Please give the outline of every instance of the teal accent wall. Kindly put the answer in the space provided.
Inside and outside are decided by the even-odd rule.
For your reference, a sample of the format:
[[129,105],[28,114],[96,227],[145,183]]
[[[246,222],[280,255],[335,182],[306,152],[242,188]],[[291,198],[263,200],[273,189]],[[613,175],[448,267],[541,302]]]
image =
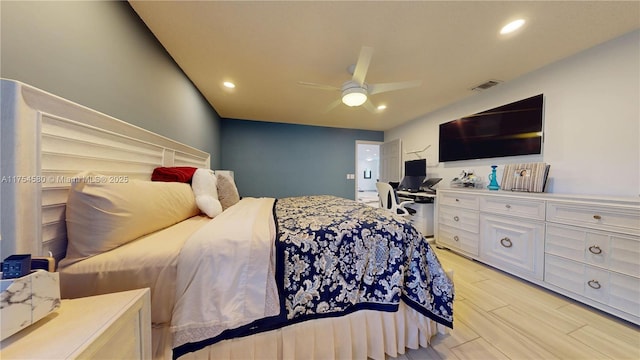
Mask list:
[[115,1],[0,1],[0,77],[17,80],[117,118],[205,151],[211,154],[211,166],[218,169],[220,156],[220,117],[160,44],[127,2]]
[[221,143],[224,150],[222,156],[222,168],[234,171],[235,179],[240,195],[258,197],[263,196],[280,198],[291,196],[329,194],[351,199],[355,199],[355,180],[347,178],[346,174],[354,174],[356,167],[355,160],[356,140],[375,141],[382,141],[384,136],[383,131],[371,131],[241,120],[222,119],[221,123],[222,135]]

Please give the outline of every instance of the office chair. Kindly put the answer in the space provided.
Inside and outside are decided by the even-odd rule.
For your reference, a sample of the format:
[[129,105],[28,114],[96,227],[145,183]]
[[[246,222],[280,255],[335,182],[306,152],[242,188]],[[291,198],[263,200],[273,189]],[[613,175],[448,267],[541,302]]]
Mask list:
[[389,183],[377,182],[376,186],[380,203],[380,207],[388,210],[407,218],[414,214],[415,214],[416,210],[409,208],[405,208],[406,205],[415,202],[411,200],[400,202],[400,204],[398,200],[397,195]]

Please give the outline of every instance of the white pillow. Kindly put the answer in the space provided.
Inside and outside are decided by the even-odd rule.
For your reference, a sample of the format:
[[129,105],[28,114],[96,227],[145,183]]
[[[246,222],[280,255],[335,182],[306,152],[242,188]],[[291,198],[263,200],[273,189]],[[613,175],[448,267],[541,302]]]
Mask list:
[[221,203],[218,199],[217,184],[217,179],[215,175],[210,169],[197,169],[194,174],[192,180],[192,188],[198,208],[209,217],[213,218],[223,212]]

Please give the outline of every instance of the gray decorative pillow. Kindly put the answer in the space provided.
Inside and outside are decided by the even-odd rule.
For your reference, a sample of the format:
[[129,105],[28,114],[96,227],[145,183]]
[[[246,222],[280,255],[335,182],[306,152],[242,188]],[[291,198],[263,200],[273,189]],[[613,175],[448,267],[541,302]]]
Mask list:
[[225,210],[238,202],[240,198],[237,188],[233,179],[230,175],[223,173],[216,173],[217,183],[218,199],[222,205],[222,209]]

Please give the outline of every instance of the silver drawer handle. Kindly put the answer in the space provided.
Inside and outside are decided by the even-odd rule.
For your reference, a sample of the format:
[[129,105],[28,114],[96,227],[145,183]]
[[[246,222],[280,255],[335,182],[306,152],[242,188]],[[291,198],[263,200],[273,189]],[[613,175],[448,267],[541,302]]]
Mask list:
[[602,249],[597,245],[593,245],[588,248],[591,253],[596,254],[600,254],[602,253]]
[[509,248],[513,245],[511,240],[507,237],[500,239],[501,246],[502,245],[504,247]]
[[459,237],[457,235],[452,238],[456,241],[459,241]]
[[596,280],[589,280],[588,283],[589,286],[594,289],[600,289],[601,287],[600,283]]
[[511,205],[507,204],[504,206],[508,209],[512,208],[511,207]]
[[599,215],[593,215],[593,219],[597,220],[601,220],[603,218]]
[[460,220],[458,216],[454,216],[454,218],[453,218],[456,222]]

